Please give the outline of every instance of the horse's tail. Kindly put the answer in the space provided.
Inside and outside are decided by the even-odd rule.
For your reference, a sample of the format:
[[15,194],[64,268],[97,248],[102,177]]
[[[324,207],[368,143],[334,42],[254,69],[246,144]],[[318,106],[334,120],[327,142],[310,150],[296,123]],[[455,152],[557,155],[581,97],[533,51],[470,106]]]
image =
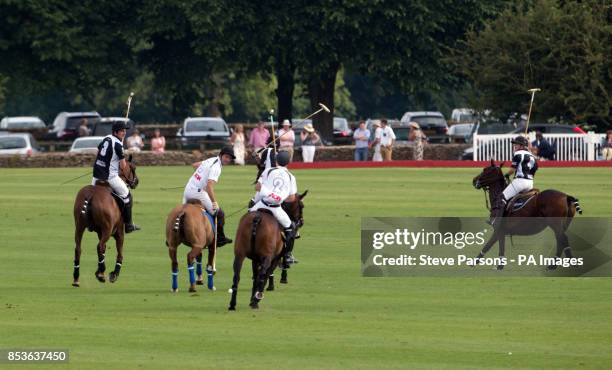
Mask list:
[[567,196],[567,200],[568,206],[571,210],[572,207],[575,207],[575,210],[580,214],[582,214],[582,210],[578,199],[572,196],[568,195]]
[[91,232],[91,228],[93,224],[92,214],[94,213],[92,211],[93,207],[92,200],[93,196],[94,195],[90,194],[83,199],[83,204],[80,210],[80,215],[84,221],[84,225],[86,225]]
[[172,228],[175,233],[182,233],[184,225],[185,211],[183,210],[182,209],[176,217],[174,223],[173,228]]
[[261,222],[261,215],[259,212],[255,212],[252,226],[251,237],[251,250],[255,252],[255,242],[256,238],[257,230],[258,227]]

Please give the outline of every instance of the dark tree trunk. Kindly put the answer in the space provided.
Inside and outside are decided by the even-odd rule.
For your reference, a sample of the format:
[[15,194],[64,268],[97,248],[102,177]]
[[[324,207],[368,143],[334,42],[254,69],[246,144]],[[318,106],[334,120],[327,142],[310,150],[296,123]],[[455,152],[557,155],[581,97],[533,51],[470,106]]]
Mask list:
[[278,122],[282,122],[285,118],[291,120],[292,116],[293,102],[293,95],[295,83],[295,65],[292,63],[285,63],[277,62],[276,65],[277,89],[275,91],[277,98],[277,102],[278,106],[277,115]]
[[336,77],[339,67],[339,63],[335,63],[328,69],[322,73],[312,76],[309,81],[308,88],[309,96],[312,112],[320,109],[319,103],[323,104],[330,109],[330,114],[324,111],[318,114],[313,117],[313,124],[317,131],[319,131],[323,138],[328,141],[332,141],[333,137],[334,96]]

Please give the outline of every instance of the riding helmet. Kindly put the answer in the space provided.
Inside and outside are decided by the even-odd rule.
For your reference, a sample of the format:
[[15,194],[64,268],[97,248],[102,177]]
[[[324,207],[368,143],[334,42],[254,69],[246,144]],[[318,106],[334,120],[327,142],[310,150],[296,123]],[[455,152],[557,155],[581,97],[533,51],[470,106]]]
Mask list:
[[510,142],[513,144],[521,145],[524,146],[528,146],[529,144],[527,139],[523,136],[517,136]]
[[126,130],[129,129],[129,125],[126,122],[122,121],[117,121],[112,124],[112,132],[116,132],[121,130],[124,129]]
[[290,156],[288,152],[286,151],[279,151],[276,156],[276,159],[277,165],[282,166],[284,166],[283,167],[288,165],[290,161]]
[[230,146],[226,146],[222,148],[219,154],[219,156],[221,156],[225,154],[230,156],[233,159],[237,158],[235,157],[233,148]]

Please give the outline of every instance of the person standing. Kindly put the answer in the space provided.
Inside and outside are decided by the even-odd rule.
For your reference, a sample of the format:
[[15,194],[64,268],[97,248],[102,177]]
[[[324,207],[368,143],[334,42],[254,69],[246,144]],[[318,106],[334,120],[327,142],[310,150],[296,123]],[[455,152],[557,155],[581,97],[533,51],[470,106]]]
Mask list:
[[604,160],[612,160],[612,130],[608,130],[602,144],[602,155]]
[[151,149],[154,153],[158,153],[160,154],[164,153],[166,144],[165,137],[161,136],[160,130],[156,128],[154,132],[154,136],[151,140]]
[[374,153],[372,159],[372,161],[377,162],[381,162],[383,159],[381,153],[381,146],[382,130],[380,126],[381,126],[379,122],[374,122],[372,126],[374,129],[374,139],[370,145],[370,146],[374,148]]
[[424,145],[427,139],[425,135],[420,128],[419,124],[416,122],[410,122],[409,124],[410,128],[409,139],[414,142],[414,150],[413,154],[414,156],[413,160],[423,160]]
[[235,158],[236,156],[235,163],[239,165],[245,165],[245,153],[246,155],[245,145],[244,128],[242,124],[237,124],[234,131],[231,136],[230,141],[233,147]]
[[265,126],[265,122],[259,122],[256,128],[251,131],[248,146],[254,150],[254,152],[258,152],[267,146],[268,141],[270,137],[270,133]]
[[81,120],[78,131],[79,137],[84,137],[89,136],[91,135],[91,131],[88,126],[88,122],[85,118]]
[[370,135],[370,131],[366,127],[365,121],[360,121],[358,129],[354,131],[353,137],[355,144],[355,153],[354,157],[355,161],[368,161],[368,146]]
[[292,128],[291,129],[291,124],[289,120],[285,119],[282,124],[282,128],[278,132],[279,144],[280,150],[286,151],[289,153],[290,163],[293,157],[294,151],[295,138],[295,134]]
[[300,134],[302,145],[302,155],[304,163],[313,163],[315,155],[316,145],[319,145],[321,141],[319,135],[315,131],[311,123],[304,125],[304,131]]
[[381,124],[382,136],[380,141],[381,149],[381,153],[384,161],[392,161],[392,152],[396,137],[392,128],[388,124],[386,119],[382,119]]
[[543,137],[543,134],[539,129],[536,133],[536,139],[530,144],[534,150],[534,154],[540,159],[555,160],[556,151],[554,147],[548,142],[548,140]]
[[143,140],[139,134],[139,130],[135,129],[133,133],[130,137],[127,138],[127,143],[128,151],[133,152],[140,152],[144,146]]

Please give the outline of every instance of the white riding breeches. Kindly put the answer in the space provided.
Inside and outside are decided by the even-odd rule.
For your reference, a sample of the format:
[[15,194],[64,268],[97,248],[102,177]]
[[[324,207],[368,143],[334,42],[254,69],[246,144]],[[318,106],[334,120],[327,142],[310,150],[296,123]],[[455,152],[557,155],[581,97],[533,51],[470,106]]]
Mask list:
[[129,203],[129,190],[127,186],[119,176],[106,180],[100,180],[93,177],[92,185],[95,185],[97,181],[107,181],[114,193],[121,197],[124,203]]
[[519,193],[525,191],[531,190],[533,187],[533,180],[526,179],[520,178],[515,178],[505,189],[503,192],[504,199],[507,201]]
[[281,206],[276,207],[272,207],[265,205],[260,199],[253,207],[249,209],[249,212],[253,212],[261,209],[265,209],[270,211],[281,225],[285,228],[289,228],[291,225],[291,220],[287,214],[282,208]]
[[201,191],[193,190],[195,189],[186,188],[184,192],[182,204],[186,204],[189,199],[195,199],[200,201],[204,207],[210,214],[214,214],[213,208],[212,206],[212,202],[207,192],[203,190]]

